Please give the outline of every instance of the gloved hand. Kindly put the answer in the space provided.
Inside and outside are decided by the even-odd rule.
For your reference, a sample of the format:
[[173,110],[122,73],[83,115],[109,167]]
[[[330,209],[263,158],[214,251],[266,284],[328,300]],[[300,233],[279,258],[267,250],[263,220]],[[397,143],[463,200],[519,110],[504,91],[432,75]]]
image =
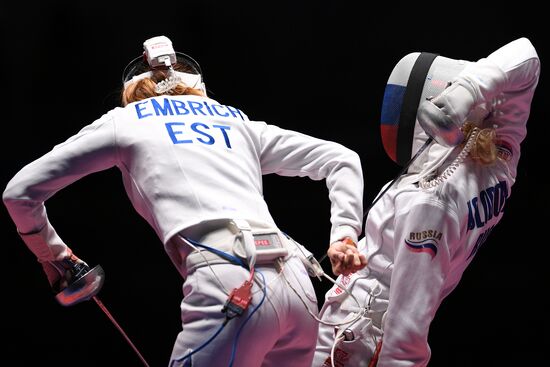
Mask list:
[[69,250],[68,256],[58,261],[51,261],[42,263],[43,268],[47,276],[52,290],[56,293],[55,297],[60,304],[64,306],[70,306],[92,298],[101,290],[105,276],[103,269],[98,265],[91,269],[86,263],[80,259]]
[[458,83],[454,82],[449,85],[444,91],[434,98],[423,101],[420,105],[417,114],[418,122],[427,134],[440,144],[447,146],[455,146],[461,143],[464,139],[464,135],[460,129],[474,106],[474,97],[468,89]]
[[69,253],[63,260],[55,261],[41,262],[42,267],[46,275],[51,288],[56,293],[57,293],[64,289],[73,281],[81,277],[91,269],[88,264],[80,259],[69,249]]
[[355,243],[348,237],[338,241],[331,244],[327,252],[327,254],[330,260],[332,268],[332,272],[336,275],[348,275],[365,267],[367,263],[365,255],[359,252]]

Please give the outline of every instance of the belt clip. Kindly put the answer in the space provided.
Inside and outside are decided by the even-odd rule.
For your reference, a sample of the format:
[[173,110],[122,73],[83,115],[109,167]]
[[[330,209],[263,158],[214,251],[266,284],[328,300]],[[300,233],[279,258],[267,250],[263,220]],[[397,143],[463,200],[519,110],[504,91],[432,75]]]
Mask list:
[[[256,262],[256,248],[250,224],[246,220],[242,219],[232,219],[231,222],[233,229],[236,227],[239,230],[234,232],[242,234],[243,249],[245,253],[242,257],[246,257],[250,268],[253,268]],[[241,256],[238,251],[234,251],[239,255]]]
[[247,220],[241,219],[232,219],[230,223],[240,231],[250,231],[252,230],[250,225]]

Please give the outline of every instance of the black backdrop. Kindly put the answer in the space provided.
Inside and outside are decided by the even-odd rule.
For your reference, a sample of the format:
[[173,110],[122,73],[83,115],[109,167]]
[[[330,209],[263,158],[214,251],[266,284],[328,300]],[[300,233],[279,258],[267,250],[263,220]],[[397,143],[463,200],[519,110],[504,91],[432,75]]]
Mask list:
[[[543,179],[546,150],[542,143],[547,130],[545,64],[548,43],[543,34],[547,21],[534,6],[525,1],[510,5],[453,3],[449,10],[439,10],[443,3],[406,5],[394,2],[379,4],[318,1],[237,2],[208,0],[191,2],[82,4],[76,1],[53,5],[6,2],[0,5],[2,92],[2,165],[0,185],[4,185],[23,165],[40,156],[117,104],[120,75],[127,62],[141,52],[142,41],[152,36],[167,35],[177,48],[199,60],[212,98],[244,110],[249,117],[345,144],[361,155],[365,179],[365,206],[372,200],[380,187],[397,173],[398,167],[385,155],[379,139],[379,114],[385,83],[395,63],[408,52],[423,51],[475,61],[515,38],[527,36],[537,48],[542,64],[542,76],[535,96],[516,184],[502,220],[465,273],[457,289],[443,303],[433,323],[429,339],[433,350],[431,366],[528,366],[545,357],[544,348],[549,346],[547,304],[542,298],[548,289],[547,238],[541,220],[548,217],[548,183]],[[132,209],[122,187],[119,171],[109,170],[88,176],[55,195],[47,204],[49,215],[59,234],[89,265],[101,264],[108,275],[100,296],[152,366],[166,366],[180,323],[181,280],[152,230]],[[57,305],[38,264],[18,236],[4,208],[0,209],[2,232],[2,349],[0,361],[3,366],[55,365],[60,366],[140,366],[139,359],[97,306],[91,301],[67,308]],[[320,257],[327,247],[329,203],[324,183],[307,179],[265,176],[265,196],[280,227]],[[330,283],[314,281],[320,302]]]

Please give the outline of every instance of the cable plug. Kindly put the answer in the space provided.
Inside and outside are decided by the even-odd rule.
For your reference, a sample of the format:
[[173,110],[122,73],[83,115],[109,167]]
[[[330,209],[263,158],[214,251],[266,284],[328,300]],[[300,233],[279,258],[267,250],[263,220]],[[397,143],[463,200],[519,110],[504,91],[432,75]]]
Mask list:
[[311,277],[317,277],[321,282],[321,276],[325,275],[324,274],[324,271],[319,263],[312,254],[307,257],[307,262],[306,266],[308,274]]
[[253,284],[249,281],[245,281],[239,288],[234,288],[231,292],[227,300],[222,309],[222,312],[226,314],[227,319],[231,319],[237,316],[242,315],[249,305],[252,299],[251,290]]
[[355,335],[352,329],[347,328],[342,331],[340,326],[335,326],[334,333],[335,338],[341,338],[345,341],[349,342],[355,340]]

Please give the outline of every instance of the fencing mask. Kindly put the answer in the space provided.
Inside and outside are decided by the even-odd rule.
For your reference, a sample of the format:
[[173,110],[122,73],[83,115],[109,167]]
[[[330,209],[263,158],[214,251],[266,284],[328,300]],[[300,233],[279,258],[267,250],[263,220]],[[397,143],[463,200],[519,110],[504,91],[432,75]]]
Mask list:
[[[447,87],[449,82],[464,69],[468,61],[451,59],[431,53],[423,52],[414,52],[403,57],[395,66],[389,78],[385,89],[381,114],[381,132],[384,149],[390,158],[400,166],[404,166],[431,135],[439,143],[438,134],[459,134],[454,130],[450,133],[444,130],[456,126],[429,126],[421,125],[417,117],[419,106],[425,100],[438,95]],[[454,141],[459,138],[453,137]],[[426,133],[425,128],[430,133]]]

